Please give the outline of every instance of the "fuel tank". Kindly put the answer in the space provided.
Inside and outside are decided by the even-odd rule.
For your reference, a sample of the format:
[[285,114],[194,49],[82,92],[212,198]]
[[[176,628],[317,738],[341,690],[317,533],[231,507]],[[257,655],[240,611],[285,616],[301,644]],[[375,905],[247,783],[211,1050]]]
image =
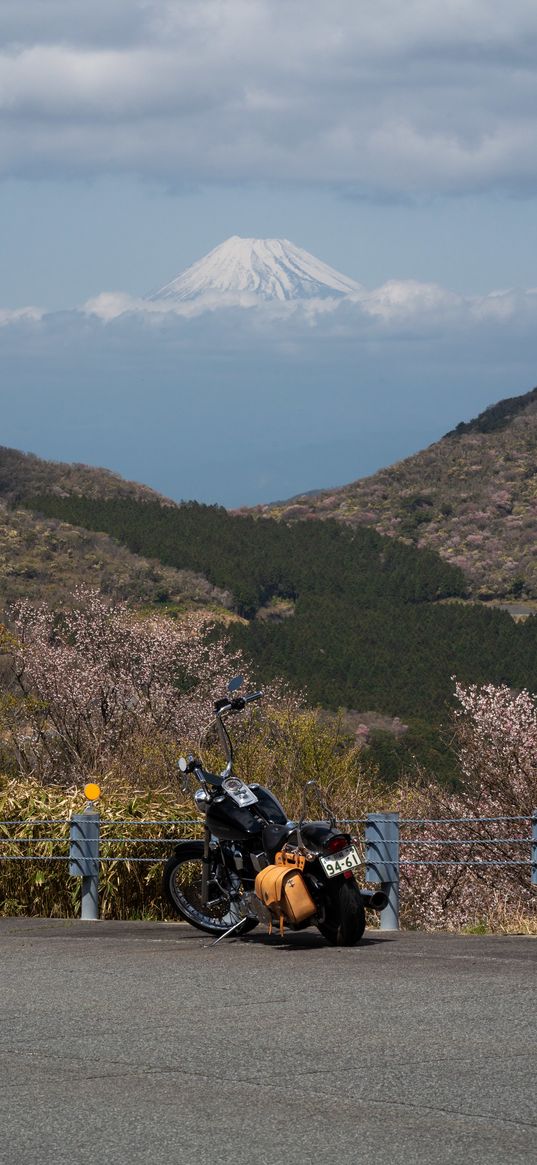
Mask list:
[[[206,823],[214,837],[224,840],[247,841],[258,839],[267,821],[283,826],[287,823],[287,817],[277,798],[266,787],[253,783],[250,787],[258,799],[258,804],[250,807],[241,808],[234,803],[230,797],[224,794],[215,798],[207,809]],[[259,805],[259,815],[255,812]]]
[[258,799],[258,803],[261,813],[265,816],[268,821],[282,825],[288,823],[288,817],[279,801],[271,791],[265,787],[255,783],[249,786],[256,795]]
[[213,800],[206,813],[206,823],[212,834],[217,838],[223,840],[248,841],[260,836],[263,826],[263,821],[252,812],[249,807],[240,808],[226,795],[220,795]]

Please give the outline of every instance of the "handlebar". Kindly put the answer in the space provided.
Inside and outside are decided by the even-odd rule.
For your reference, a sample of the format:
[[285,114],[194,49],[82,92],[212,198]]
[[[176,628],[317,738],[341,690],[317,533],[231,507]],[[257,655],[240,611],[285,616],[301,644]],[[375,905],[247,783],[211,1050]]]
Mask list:
[[223,713],[231,711],[242,711],[248,703],[261,699],[264,693],[262,691],[258,691],[246,696],[238,696],[231,700],[227,699],[216,701],[215,706],[215,712],[218,719]]
[[233,759],[233,748],[231,740],[222,719],[223,713],[235,711],[241,711],[245,708],[246,704],[256,700],[262,697],[263,693],[261,690],[248,696],[240,696],[230,700],[225,700],[217,701],[215,705],[216,719],[217,727],[220,739],[226,758],[227,763],[221,775],[224,779],[232,773]]
[[233,762],[233,748],[231,740],[222,719],[223,713],[243,711],[248,703],[258,700],[264,695],[263,691],[258,691],[246,696],[237,696],[230,700],[226,698],[216,701],[215,708],[216,722],[219,736],[226,758],[227,763],[221,775],[207,773],[199,760],[190,755],[186,763],[183,758],[180,766],[185,774],[194,773],[198,780],[205,784],[220,785],[223,779],[231,774]]

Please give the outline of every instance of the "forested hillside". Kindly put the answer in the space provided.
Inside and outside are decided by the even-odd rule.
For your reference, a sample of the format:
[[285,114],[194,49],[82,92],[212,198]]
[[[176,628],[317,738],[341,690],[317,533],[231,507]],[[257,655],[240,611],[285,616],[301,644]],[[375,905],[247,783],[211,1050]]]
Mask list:
[[504,612],[445,600],[464,596],[466,580],[459,569],[442,561],[437,555],[382,536],[370,529],[351,530],[333,522],[291,524],[233,516],[221,509],[192,503],[172,508],[126,499],[107,500],[51,496],[32,499],[29,504],[47,516],[112,535],[135,553],[160,560],[164,564],[205,574],[213,584],[231,591],[237,611],[249,621],[232,629],[233,638],[253,657],[260,679],[282,674],[306,689],[311,699],[328,707],[373,708],[391,715],[439,718],[449,702],[454,672],[464,681],[504,681],[515,686],[537,686],[537,619],[518,626]]
[[145,486],[125,481],[120,477],[107,471],[82,465],[69,465],[48,461],[0,446],[0,612],[16,599],[46,600],[52,605],[61,605],[79,584],[95,587],[110,595],[139,604],[158,604],[169,600],[180,606],[227,608],[229,597],[192,571],[183,571],[133,553],[106,534],[75,527],[56,518],[42,518],[20,505],[20,500],[44,489],[58,497],[68,497],[74,493],[94,498],[127,497],[137,500],[157,499],[163,504],[170,504]]
[[377,473],[340,488],[295,498],[290,502],[256,508],[259,514],[292,520],[307,519],[333,519],[355,527],[370,526],[384,534],[400,537],[415,545],[433,549],[464,572],[472,596],[486,598],[537,597],[537,388],[528,393],[498,402],[471,421],[460,425],[443,439],[415,455]]

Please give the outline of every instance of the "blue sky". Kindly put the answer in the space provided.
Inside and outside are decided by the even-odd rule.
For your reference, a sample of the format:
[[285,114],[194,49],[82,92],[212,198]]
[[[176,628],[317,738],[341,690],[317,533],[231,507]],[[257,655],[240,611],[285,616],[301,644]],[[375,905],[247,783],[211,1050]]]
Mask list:
[[[93,0],[3,0],[0,12],[0,334],[2,442],[49,457],[106,465],[171,494],[236,506],[354,479],[423,446],[494,400],[532,388],[535,382],[537,187],[537,10],[534,3],[513,0],[508,8],[494,0],[331,0]],[[289,238],[372,290],[370,314],[335,313],[332,319],[262,317],[259,312],[209,313],[195,319],[147,319],[139,309],[108,320],[84,307],[107,291],[138,300],[232,234]]]

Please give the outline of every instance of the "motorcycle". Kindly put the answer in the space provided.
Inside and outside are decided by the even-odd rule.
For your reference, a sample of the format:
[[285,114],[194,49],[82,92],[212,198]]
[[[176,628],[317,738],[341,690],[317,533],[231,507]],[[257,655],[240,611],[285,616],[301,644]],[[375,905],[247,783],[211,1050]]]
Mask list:
[[[291,863],[306,887],[306,916],[297,922],[286,918],[285,923],[296,931],[314,924],[330,945],[356,945],[365,930],[365,908],[381,911],[388,902],[384,892],[360,889],[354,875],[362,864],[356,838],[338,828],[315,781],[306,782],[302,816],[298,822],[291,821],[273,792],[260,784],[243,782],[233,771],[233,745],[223,718],[241,712],[264,694],[260,691],[247,695],[236,695],[244,680],[238,675],[228,684],[228,696],[215,702],[215,723],[227,763],[220,774],[209,773],[193,755],[178,761],[185,781],[196,779],[194,802],[204,817],[204,839],[180,841],[164,867],[163,894],[174,911],[191,925],[220,939],[231,933],[246,934],[263,921],[271,926],[273,916],[259,894],[259,876],[276,861]],[[306,820],[307,799],[314,789],[328,819]]]

